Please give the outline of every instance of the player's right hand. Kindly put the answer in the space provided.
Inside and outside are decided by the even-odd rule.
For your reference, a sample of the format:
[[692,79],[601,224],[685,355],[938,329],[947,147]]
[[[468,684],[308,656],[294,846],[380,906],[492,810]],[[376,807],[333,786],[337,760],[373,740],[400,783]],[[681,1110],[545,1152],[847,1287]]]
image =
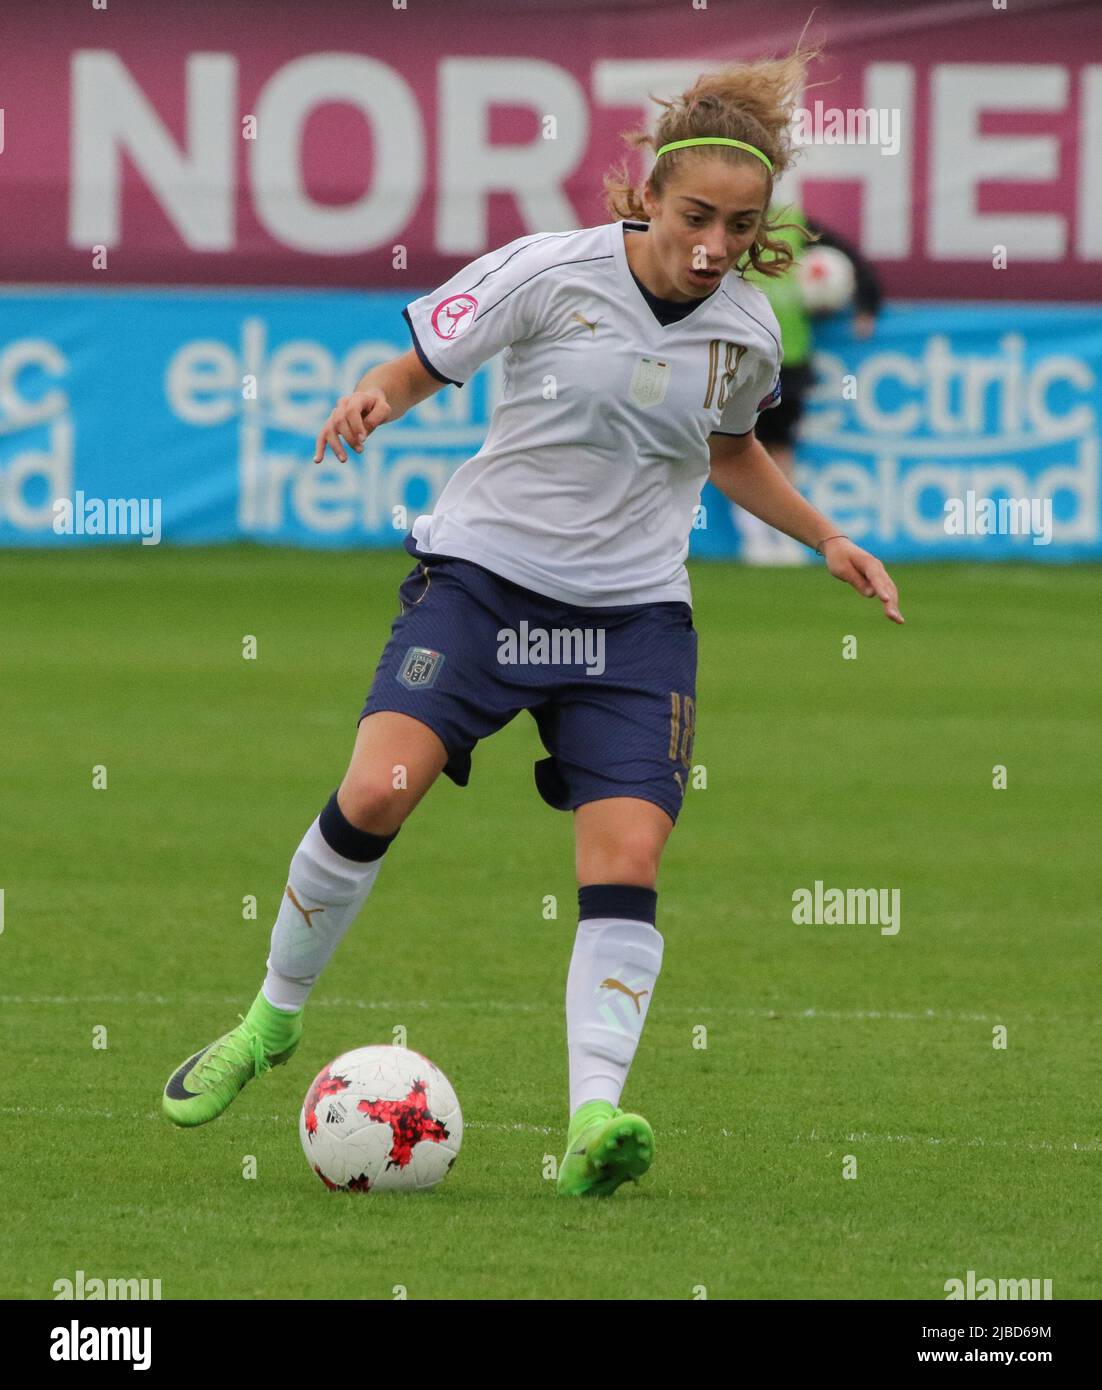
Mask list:
[[321,462],[327,444],[342,462],[348,461],[342,440],[346,441],[358,452],[362,452],[363,441],[372,430],[389,419],[392,411],[384,393],[375,387],[340,398],[317,437],[313,462]]

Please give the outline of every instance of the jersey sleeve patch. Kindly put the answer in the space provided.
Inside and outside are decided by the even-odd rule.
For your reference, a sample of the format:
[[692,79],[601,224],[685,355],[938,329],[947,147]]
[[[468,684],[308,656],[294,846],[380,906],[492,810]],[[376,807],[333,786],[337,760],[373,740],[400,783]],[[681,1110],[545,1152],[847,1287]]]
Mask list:
[[774,407],[781,401],[781,385],[779,369],[770,391],[757,405],[757,411],[760,412],[765,409]]
[[407,305],[403,314],[409,324],[415,347],[426,368],[440,379],[461,387],[483,364],[512,343],[531,335],[537,329],[543,285],[539,272],[549,267],[549,254],[545,239],[521,238],[471,261],[446,283]]

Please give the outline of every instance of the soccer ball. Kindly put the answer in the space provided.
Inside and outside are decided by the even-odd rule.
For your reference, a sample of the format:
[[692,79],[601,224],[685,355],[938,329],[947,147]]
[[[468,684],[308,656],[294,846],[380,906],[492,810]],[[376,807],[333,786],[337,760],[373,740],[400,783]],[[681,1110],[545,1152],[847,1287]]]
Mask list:
[[425,1190],[439,1183],[453,1166],[461,1145],[463,1122],[457,1097],[447,1078],[431,1061],[420,1054],[400,1047],[382,1045],[359,1048],[343,1054],[322,1069],[307,1092],[300,1116],[300,1139],[308,1162],[329,1190],[360,1192]]
[[796,272],[803,306],[811,314],[827,314],[843,310],[852,300],[856,289],[856,278],[853,264],[843,252],[831,246],[813,246],[797,261]]

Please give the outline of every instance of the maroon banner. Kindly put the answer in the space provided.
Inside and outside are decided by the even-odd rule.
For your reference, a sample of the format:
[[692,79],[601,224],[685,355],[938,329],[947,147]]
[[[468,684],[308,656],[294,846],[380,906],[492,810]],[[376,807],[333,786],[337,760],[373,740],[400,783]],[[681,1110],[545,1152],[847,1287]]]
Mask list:
[[[0,78],[0,279],[104,285],[225,283],[383,288],[441,283],[465,262],[520,235],[603,223],[601,176],[625,154],[619,131],[655,120],[660,109],[647,98],[681,92],[705,67],[786,53],[811,13],[811,3],[693,0],[580,3],[576,0],[381,0],[203,4],[123,0],[54,3],[4,6]],[[1102,292],[1102,7],[1095,1],[984,0],[889,7],[850,1],[817,5],[808,37],[827,44],[799,113],[803,158],[777,191],[858,244],[876,264],[889,296],[1097,300]],[[633,153],[628,165],[642,180],[647,166]]]

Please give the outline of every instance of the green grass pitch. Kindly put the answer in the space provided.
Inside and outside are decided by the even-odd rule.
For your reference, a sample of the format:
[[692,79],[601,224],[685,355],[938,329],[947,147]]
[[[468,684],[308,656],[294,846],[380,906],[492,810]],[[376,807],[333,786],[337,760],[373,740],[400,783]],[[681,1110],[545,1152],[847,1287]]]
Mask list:
[[[692,566],[701,662],[695,759],[708,784],[689,791],[658,880],[665,965],[624,1099],[654,1124],[657,1160],[642,1182],[603,1202],[559,1198],[543,1166],[563,1151],[567,1103],[563,990],[577,917],[571,818],[541,803],[531,773],[542,746],[527,714],[477,749],[469,788],[441,779],[401,832],[367,907],[314,992],[294,1061],[250,1085],[221,1119],[197,1131],[174,1130],[158,1112],[170,1069],[235,1022],[257,991],[290,853],[344,772],[360,708],[411,564],[404,552],[324,554],[252,549],[134,549],[0,555],[0,830],[3,1184],[1,1297],[47,1299],[60,1278],[159,1277],[164,1298],[439,1298],[940,1298],[950,1277],[1051,1277],[1055,1299],[1098,1297],[1101,1144],[1098,1101],[1098,829],[1101,570],[1095,567],[895,566],[906,628],[820,571]],[[306,1166],[296,1131],[302,1095],[320,1065],[353,1046],[391,1041],[396,1025],[454,1081],[467,1125],[461,1157],[441,1189],[414,1197],[330,1195]],[[901,890],[901,930],[793,924],[791,894],[818,881]],[[245,894],[259,899],[257,921],[241,919]],[[543,895],[557,895],[558,919],[544,920]],[[257,660],[242,660],[244,635],[257,637]],[[93,766],[107,767],[107,789],[92,789]]]

